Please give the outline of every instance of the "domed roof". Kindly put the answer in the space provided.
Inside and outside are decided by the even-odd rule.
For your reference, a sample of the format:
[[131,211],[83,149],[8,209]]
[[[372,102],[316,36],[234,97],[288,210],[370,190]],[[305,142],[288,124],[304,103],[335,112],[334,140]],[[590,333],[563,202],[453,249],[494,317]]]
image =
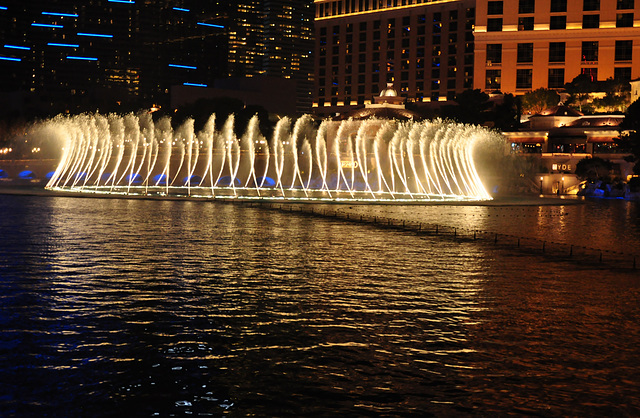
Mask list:
[[381,91],[380,96],[381,97],[397,97],[398,95],[397,91],[393,88],[393,83],[388,83],[386,88]]

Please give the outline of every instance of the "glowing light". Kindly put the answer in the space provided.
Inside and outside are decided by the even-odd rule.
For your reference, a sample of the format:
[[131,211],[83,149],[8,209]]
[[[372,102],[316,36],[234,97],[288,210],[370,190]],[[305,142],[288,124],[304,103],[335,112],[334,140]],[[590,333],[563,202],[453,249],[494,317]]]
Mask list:
[[169,64],[168,66],[170,67],[186,69],[197,69],[197,67],[193,66],[182,65],[174,64]]
[[[268,141],[260,134],[258,117],[251,118],[243,135],[236,135],[233,115],[221,124],[221,130],[216,130],[215,114],[211,116],[202,131],[196,133],[191,120],[174,131],[169,120],[155,125],[150,116],[107,117],[99,115],[83,115],[67,119],[55,119],[45,122],[51,129],[58,129],[63,133],[63,154],[56,171],[47,184],[47,189],[94,193],[105,193],[129,195],[167,195],[192,198],[340,202],[417,202],[487,200],[491,199],[475,169],[474,156],[479,142],[503,141],[502,136],[484,128],[437,120],[420,122],[373,119],[362,121],[322,121],[319,126],[309,114],[294,121],[284,116],[277,122],[266,150],[256,147],[256,143]],[[150,132],[156,132],[156,138],[149,138],[140,125],[150,125]],[[125,131],[122,127],[129,127],[130,136],[116,133]],[[94,126],[105,126],[101,132],[96,131]],[[120,128],[114,130],[108,129],[111,123]]]
[[19,46],[13,45],[9,45],[5,44],[4,47],[10,49],[27,50],[31,50],[31,48],[29,47]]
[[71,56],[70,56],[68,56],[65,58],[72,60],[77,60],[94,61],[98,61],[98,58],[92,57]]
[[76,18],[80,16],[77,14],[64,13],[48,12],[42,12],[42,15],[46,15],[64,17],[72,17]]
[[108,2],[118,3],[131,4],[135,4],[135,1],[131,0],[108,0]]
[[215,24],[211,24],[202,22],[197,22],[197,25],[210,27],[219,28],[224,28],[224,26]]
[[20,58],[4,57],[0,56],[0,60],[9,61],[20,62],[21,60]]
[[79,48],[80,45],[76,44],[72,44],[54,43],[49,43],[46,45],[50,46],[65,47],[75,48]]
[[48,24],[32,23],[31,26],[37,27],[56,28],[63,28],[63,25]]
[[184,12],[190,12],[190,9],[175,7],[173,7],[173,10]]
[[86,33],[77,33],[78,36],[94,37],[105,38],[113,38],[113,35],[104,34]]
[[0,10],[8,10],[8,8],[4,6],[0,6]]
[[188,86],[201,87],[207,87],[209,86],[205,84],[189,83],[183,83],[184,86]]

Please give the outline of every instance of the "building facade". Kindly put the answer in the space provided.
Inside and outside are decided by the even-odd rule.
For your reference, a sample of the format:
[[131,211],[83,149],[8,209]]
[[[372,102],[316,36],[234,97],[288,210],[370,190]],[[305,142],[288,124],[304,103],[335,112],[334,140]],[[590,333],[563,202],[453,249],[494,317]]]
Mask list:
[[474,76],[474,88],[489,92],[499,91],[503,93],[521,94],[540,88],[559,89],[581,74],[587,75],[593,82],[614,79],[627,82],[640,77],[640,2],[632,0],[507,0],[501,1],[477,0],[476,7]]
[[457,0],[429,2],[420,0],[315,0],[316,14],[315,36],[316,40],[315,57],[316,79],[314,94],[314,112],[320,116],[336,115],[373,102],[374,97],[390,84],[410,103],[421,104],[450,100],[458,93],[473,87],[473,60],[474,46],[473,31],[475,20],[475,1]]

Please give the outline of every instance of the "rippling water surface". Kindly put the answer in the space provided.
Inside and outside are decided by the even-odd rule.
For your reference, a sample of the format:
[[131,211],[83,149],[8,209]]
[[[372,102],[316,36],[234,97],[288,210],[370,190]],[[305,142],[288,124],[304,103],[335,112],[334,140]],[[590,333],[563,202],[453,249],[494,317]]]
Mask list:
[[[156,201],[49,197],[0,196],[0,416],[160,416],[179,415],[338,416],[425,416],[530,414],[548,416],[634,416],[640,414],[640,299],[640,276],[634,271],[597,269],[494,248],[476,242],[459,242],[318,217],[229,204],[205,202]],[[439,208],[441,219],[462,219],[456,208]],[[415,209],[384,208],[405,216]],[[636,207],[623,206],[632,220]],[[587,206],[556,210],[587,211]],[[475,217],[465,208],[467,220]],[[511,221],[498,226],[509,229]]]

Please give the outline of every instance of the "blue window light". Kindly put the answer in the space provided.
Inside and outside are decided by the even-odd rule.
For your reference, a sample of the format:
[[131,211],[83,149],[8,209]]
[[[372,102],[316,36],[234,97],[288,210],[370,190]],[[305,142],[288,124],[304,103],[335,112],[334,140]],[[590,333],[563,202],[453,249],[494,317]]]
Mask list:
[[205,26],[209,27],[220,28],[224,28],[224,26],[220,25],[204,23],[205,22],[197,22],[197,25]]
[[186,69],[197,69],[197,67],[193,66],[182,65],[172,64],[167,65],[170,67]]
[[78,48],[81,46],[78,44],[72,44],[54,43],[49,43],[46,45],[50,46],[65,47],[74,48]]
[[31,50],[31,48],[29,47],[19,46],[13,45],[9,45],[5,44],[4,47],[10,49],[27,50]]
[[113,38],[113,35],[102,34],[88,33],[77,33],[78,36],[96,37],[103,38]]
[[73,60],[77,60],[94,61],[98,61],[98,58],[93,57],[89,57],[71,56],[67,56],[67,59]]
[[20,62],[21,60],[20,58],[4,57],[0,56],[0,60],[9,61]]
[[189,83],[183,83],[184,86],[188,86],[201,87],[207,87],[209,86],[205,84]]
[[76,18],[80,16],[77,14],[64,13],[48,12],[42,12],[42,15],[56,16],[63,17],[72,17]]
[[36,27],[55,28],[62,28],[64,27],[63,25],[47,24],[33,23],[30,25]]
[[175,7],[173,7],[173,10],[177,11],[186,12],[190,12],[190,9]]

